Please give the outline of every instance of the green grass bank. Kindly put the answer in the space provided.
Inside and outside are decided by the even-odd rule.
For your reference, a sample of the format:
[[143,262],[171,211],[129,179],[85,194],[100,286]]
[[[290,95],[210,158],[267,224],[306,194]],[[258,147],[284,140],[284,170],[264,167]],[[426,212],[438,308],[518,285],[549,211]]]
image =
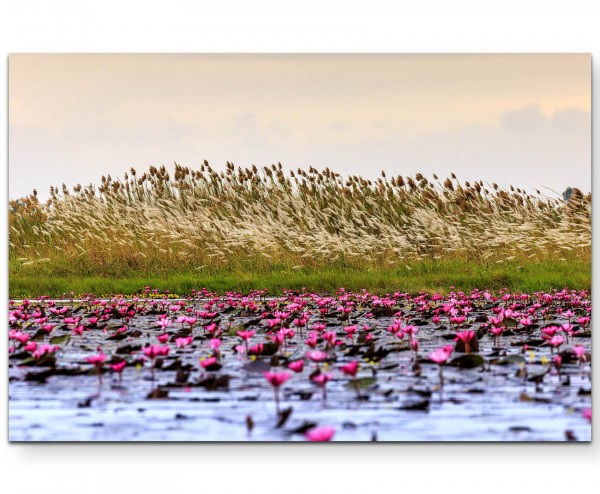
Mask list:
[[365,289],[379,293],[398,291],[409,292],[421,291],[447,293],[452,285],[460,290],[469,290],[473,288],[496,290],[503,288],[531,292],[556,288],[591,289],[591,265],[588,259],[566,261],[550,260],[522,263],[475,263],[465,260],[431,261],[413,262],[409,267],[389,269],[377,268],[364,269],[334,267],[323,269],[302,268],[297,270],[281,268],[269,270],[256,270],[184,271],[178,272],[163,270],[159,266],[152,272],[129,271],[123,270],[99,275],[92,272],[75,273],[65,269],[58,271],[44,265],[26,266],[11,262],[9,266],[9,293],[11,298],[32,297],[47,295],[56,297],[66,293],[93,293],[97,295],[140,293],[146,285],[180,294],[189,294],[192,289],[206,288],[219,292],[237,290],[245,292],[254,289],[268,289],[270,294],[279,294],[285,289],[305,289],[316,292],[332,292],[341,287],[353,290]]

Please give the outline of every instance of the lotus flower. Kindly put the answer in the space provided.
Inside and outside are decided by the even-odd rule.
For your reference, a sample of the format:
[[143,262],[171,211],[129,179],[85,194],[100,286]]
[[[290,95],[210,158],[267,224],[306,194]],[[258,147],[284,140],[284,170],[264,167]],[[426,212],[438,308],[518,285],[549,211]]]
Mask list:
[[326,389],[326,384],[330,381],[332,377],[331,373],[320,373],[313,376],[311,379],[313,383],[321,387],[322,393],[323,401],[325,401],[327,396]]
[[315,351],[310,351],[306,353],[307,358],[313,362],[317,363],[317,364],[326,360],[329,356],[327,353],[319,350],[313,350]]
[[470,353],[470,343],[473,339],[474,338],[476,333],[474,331],[468,330],[470,331],[465,331],[456,333],[456,340],[459,340],[463,342],[465,347],[465,353]]
[[323,426],[321,427],[316,427],[306,432],[305,436],[308,441],[317,442],[326,442],[331,441],[335,433],[335,429],[332,427]]
[[303,360],[296,360],[298,361],[291,362],[288,364],[288,368],[293,371],[297,373],[299,373],[303,371],[304,364]]
[[438,364],[439,368],[440,387],[443,388],[444,383],[443,372],[443,366],[450,356],[453,350],[452,346],[448,345],[437,349],[430,353],[428,357],[430,360]]
[[107,359],[106,355],[100,350],[98,354],[95,354],[87,357],[86,360],[89,363],[93,364],[96,368],[96,370],[100,387],[102,384],[102,365]]
[[280,415],[280,409],[279,390],[282,385],[291,377],[291,374],[283,371],[284,372],[265,372],[264,376],[272,386],[274,391],[274,397],[276,408],[276,414],[278,418]]

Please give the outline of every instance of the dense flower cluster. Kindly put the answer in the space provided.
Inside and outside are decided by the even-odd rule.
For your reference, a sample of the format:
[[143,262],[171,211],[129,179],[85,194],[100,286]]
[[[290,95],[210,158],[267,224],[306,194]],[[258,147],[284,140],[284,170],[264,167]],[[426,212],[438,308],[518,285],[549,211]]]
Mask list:
[[[160,390],[162,370],[179,368],[177,385],[186,386],[209,382],[214,384],[231,362],[241,362],[243,372],[252,372],[252,365],[259,365],[265,380],[273,389],[278,420],[284,420],[280,406],[280,391],[298,382],[317,389],[322,401],[328,400],[327,390],[332,382],[345,382],[356,394],[344,394],[344,399],[361,401],[369,398],[364,391],[382,361],[389,361],[394,352],[404,352],[411,367],[399,366],[397,371],[418,379],[424,366],[439,367],[439,383],[431,389],[442,389],[444,384],[442,368],[485,365],[508,362],[500,359],[518,356],[534,351],[547,352],[553,359],[542,358],[541,363],[559,379],[569,366],[583,371],[590,365],[591,305],[588,291],[565,290],[533,293],[490,292],[478,289],[468,293],[453,290],[447,295],[421,293],[414,295],[398,292],[383,296],[365,291],[351,292],[342,288],[333,295],[286,291],[282,296],[268,297],[265,291],[217,294],[204,290],[194,291],[192,297],[177,300],[114,296],[108,300],[86,295],[81,301],[65,302],[43,298],[9,302],[9,359],[20,366],[61,368],[61,359],[70,349],[70,341],[98,343],[79,363],[82,368],[95,368],[101,386],[103,373],[113,373],[121,384],[123,375],[145,366],[150,367],[153,391]],[[330,440],[334,429],[323,426],[305,434],[309,440]],[[198,381],[192,382],[190,374],[199,372]]]

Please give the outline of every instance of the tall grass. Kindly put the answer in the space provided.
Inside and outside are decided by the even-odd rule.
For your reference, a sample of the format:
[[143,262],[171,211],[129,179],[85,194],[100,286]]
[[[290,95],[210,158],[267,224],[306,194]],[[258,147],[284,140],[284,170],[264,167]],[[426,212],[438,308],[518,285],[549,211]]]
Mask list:
[[42,204],[35,194],[10,202],[9,230],[11,274],[40,270],[58,275],[82,273],[100,276],[131,272],[168,273],[190,270],[201,272],[292,270],[331,268],[356,269],[404,269],[418,262],[455,259],[474,263],[519,264],[545,261],[589,260],[591,256],[591,193],[586,196],[575,188],[568,202],[512,187],[505,190],[494,184],[460,182],[455,178],[429,180],[418,173],[415,177],[386,177],[384,171],[376,181],[356,176],[344,177],[330,170],[300,169],[286,174],[281,166],[238,168],[228,162],[225,172],[218,173],[205,162],[198,171],[176,165],[173,176],[164,168],[151,167],[140,176],[133,168],[121,180],[103,176],[98,186],[50,188],[50,199]]

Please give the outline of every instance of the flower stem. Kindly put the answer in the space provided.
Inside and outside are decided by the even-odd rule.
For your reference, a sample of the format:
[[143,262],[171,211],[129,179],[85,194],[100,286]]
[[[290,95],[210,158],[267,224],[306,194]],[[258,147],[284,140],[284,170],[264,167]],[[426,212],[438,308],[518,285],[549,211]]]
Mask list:
[[281,415],[280,408],[279,392],[279,388],[278,387],[274,387],[274,395],[276,410],[276,415],[278,420],[280,416]]
[[361,396],[360,393],[360,389],[358,384],[358,380],[355,378],[354,377],[353,382],[354,388],[356,392],[357,397],[360,401]]

